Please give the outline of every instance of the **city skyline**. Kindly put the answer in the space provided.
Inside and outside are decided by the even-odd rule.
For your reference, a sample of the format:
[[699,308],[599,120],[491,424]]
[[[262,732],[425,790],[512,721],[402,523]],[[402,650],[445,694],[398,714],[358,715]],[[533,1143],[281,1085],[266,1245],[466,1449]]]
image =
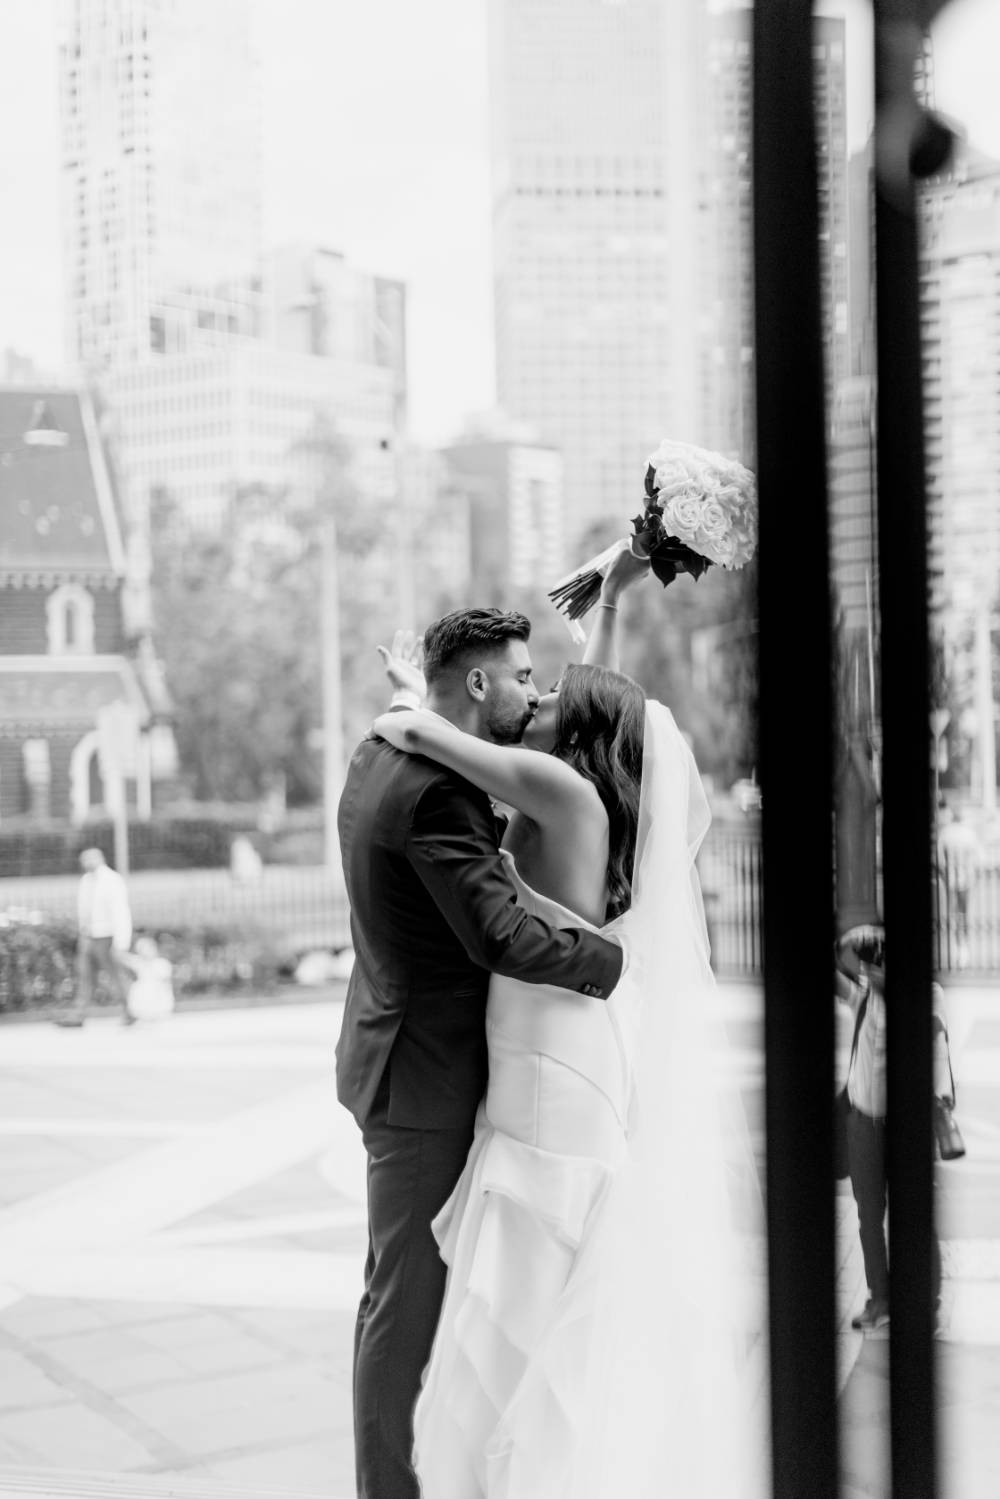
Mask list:
[[[458,432],[466,414],[494,404],[485,0],[434,0],[417,15],[400,0],[377,0],[364,10],[306,0],[255,0],[264,112],[265,242],[307,241],[335,248],[374,273],[404,278],[410,287],[412,431],[421,440],[442,441]],[[56,28],[57,0],[5,7],[7,42],[0,60],[0,112],[6,145],[0,153],[0,180],[9,226],[0,260],[0,351],[9,345],[57,375],[63,371],[64,331],[59,210]],[[1000,113],[989,69],[1000,44],[1000,15],[989,0],[955,0],[934,28],[937,104],[966,123],[974,145],[1000,156]],[[851,149],[866,133],[863,71],[868,9],[852,0],[822,10],[847,15],[851,95],[848,102]]]

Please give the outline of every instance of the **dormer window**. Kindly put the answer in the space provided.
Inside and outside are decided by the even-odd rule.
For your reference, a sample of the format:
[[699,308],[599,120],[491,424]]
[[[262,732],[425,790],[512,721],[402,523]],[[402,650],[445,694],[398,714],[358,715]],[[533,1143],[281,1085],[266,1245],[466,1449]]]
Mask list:
[[94,608],[92,595],[80,585],[68,584],[56,590],[47,600],[48,628],[48,648],[50,654],[67,655],[92,654],[94,650]]

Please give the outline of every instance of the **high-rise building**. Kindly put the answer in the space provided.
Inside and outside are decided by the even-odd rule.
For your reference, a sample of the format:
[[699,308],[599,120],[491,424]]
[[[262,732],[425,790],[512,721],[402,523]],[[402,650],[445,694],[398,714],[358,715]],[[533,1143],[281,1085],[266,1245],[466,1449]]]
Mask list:
[[816,109],[820,271],[823,349],[828,392],[832,393],[851,372],[850,343],[848,248],[849,239],[845,24],[844,20],[817,16],[813,23],[814,100]]
[[865,146],[851,154],[847,168],[848,249],[847,254],[850,375],[872,377],[875,369],[874,288],[874,141],[870,136]]
[[[755,406],[751,112],[752,107],[751,10],[744,7],[710,15],[707,33],[708,126],[705,138],[705,213],[702,224],[700,300],[705,334],[698,366],[701,441],[708,447],[733,455],[753,468],[756,453]],[[812,24],[816,119],[822,333],[828,401],[831,405],[838,383],[852,373],[848,288],[849,264],[845,21],[817,16]]]
[[837,602],[845,632],[873,633],[878,599],[878,582],[875,564],[877,527],[875,504],[874,383],[869,375],[842,379],[837,386],[829,421],[828,468],[831,567]]
[[312,466],[305,444],[318,423],[326,421],[353,451],[353,478],[370,493],[392,493],[392,456],[397,410],[391,370],[372,365],[363,371],[346,361],[277,349],[255,340],[233,340],[214,348],[169,355],[109,373],[102,384],[109,401],[108,422],[127,487],[140,518],[155,492],[167,492],[188,524],[211,528],[221,525],[238,490],[259,486],[276,490],[308,484]]
[[203,320],[246,330],[245,296],[261,243],[259,108],[249,6],[237,0],[64,0],[60,49],[64,227],[70,363],[89,374],[169,348],[169,310],[173,300],[204,296]]
[[71,360],[99,387],[129,500],[131,523],[144,528],[154,491],[170,491],[188,523],[218,525],[235,491],[251,485],[283,486],[301,481],[298,447],[319,420],[353,447],[355,478],[373,492],[392,492],[394,450],[406,407],[405,289],[400,283],[369,275],[330,250],[298,247],[261,253],[259,109],[251,35],[252,7],[236,0],[66,0],[61,53],[66,272],[70,306]]
[[[696,441],[754,465],[755,451],[751,117],[751,12],[746,6],[719,12],[693,0],[577,0],[540,5],[530,0],[490,0],[495,287],[498,397],[501,406],[563,452],[567,487],[585,520],[616,510],[630,493],[639,495],[644,458],[663,435]],[[824,349],[830,394],[851,373],[848,292],[845,22],[817,17],[814,31]]]
[[751,131],[752,73],[749,11],[715,14],[710,19],[707,43],[707,129],[704,143],[705,179],[701,293],[703,332],[697,368],[701,441],[705,446],[737,457],[752,468],[756,450],[755,405]]
[[922,197],[924,227],[921,264],[925,411],[932,608],[951,622],[970,615],[980,604],[985,591],[994,602],[1000,585],[1000,382],[1000,162],[967,147],[960,149],[953,168],[925,188]]
[[560,453],[553,447],[535,442],[524,430],[472,431],[442,450],[453,485],[464,495],[468,506],[470,543],[469,570],[476,595],[502,597],[508,588],[536,588],[542,591],[552,586],[567,569],[564,538],[563,465]]
[[692,439],[696,406],[693,373],[698,330],[694,296],[698,203],[695,154],[702,89],[691,60],[699,44],[700,6],[652,0],[570,0],[557,4],[526,0],[490,0],[490,62],[497,385],[500,407],[562,453],[566,488],[581,528],[599,516],[631,514],[629,506],[641,496],[646,458],[664,436]]
[[843,361],[838,361],[838,377],[827,398],[828,486],[830,517],[831,566],[837,604],[848,640],[857,631],[873,639],[879,603],[875,464],[874,196],[872,140],[849,157],[846,178],[847,227],[846,270],[848,336],[845,346],[837,336],[834,347],[845,355],[849,372],[845,373]]
[[155,490],[168,491],[186,521],[199,526],[218,526],[238,490],[256,485],[278,489],[307,483],[312,463],[301,446],[319,421],[334,430],[353,452],[353,478],[371,493],[391,494],[394,483],[393,455],[406,407],[405,286],[354,268],[335,252],[294,247],[263,256],[246,298],[252,334],[211,327],[193,308],[171,307],[171,351],[110,369],[102,379],[125,481],[141,512]]

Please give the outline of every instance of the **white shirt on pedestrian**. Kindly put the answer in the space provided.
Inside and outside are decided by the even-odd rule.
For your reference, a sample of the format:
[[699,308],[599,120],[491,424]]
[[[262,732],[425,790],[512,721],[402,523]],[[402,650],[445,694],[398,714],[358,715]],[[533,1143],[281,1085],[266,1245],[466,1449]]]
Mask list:
[[130,947],[132,936],[132,921],[125,881],[118,873],[104,864],[87,872],[81,878],[78,893],[78,927],[81,935],[95,939],[111,937],[113,948],[125,951]]

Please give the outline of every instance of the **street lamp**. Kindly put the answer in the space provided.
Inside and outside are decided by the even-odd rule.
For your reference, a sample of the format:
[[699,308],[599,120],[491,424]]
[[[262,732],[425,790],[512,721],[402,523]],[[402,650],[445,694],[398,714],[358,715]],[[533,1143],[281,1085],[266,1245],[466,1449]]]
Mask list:
[[930,723],[934,741],[934,757],[933,761],[934,775],[934,800],[935,818],[940,792],[940,780],[942,737],[951,719],[951,715],[948,709],[936,709],[930,713]]
[[984,812],[991,815],[996,809],[996,768],[995,729],[996,713],[993,693],[991,639],[992,622],[988,584],[984,578],[976,605],[974,643],[975,694],[979,729],[980,756],[982,776],[982,803]]
[[320,522],[321,586],[321,666],[323,746],[324,861],[328,870],[335,874],[340,868],[339,842],[336,821],[336,810],[343,786],[344,770],[344,753],[342,711],[342,676],[336,522],[332,507],[328,507]]

